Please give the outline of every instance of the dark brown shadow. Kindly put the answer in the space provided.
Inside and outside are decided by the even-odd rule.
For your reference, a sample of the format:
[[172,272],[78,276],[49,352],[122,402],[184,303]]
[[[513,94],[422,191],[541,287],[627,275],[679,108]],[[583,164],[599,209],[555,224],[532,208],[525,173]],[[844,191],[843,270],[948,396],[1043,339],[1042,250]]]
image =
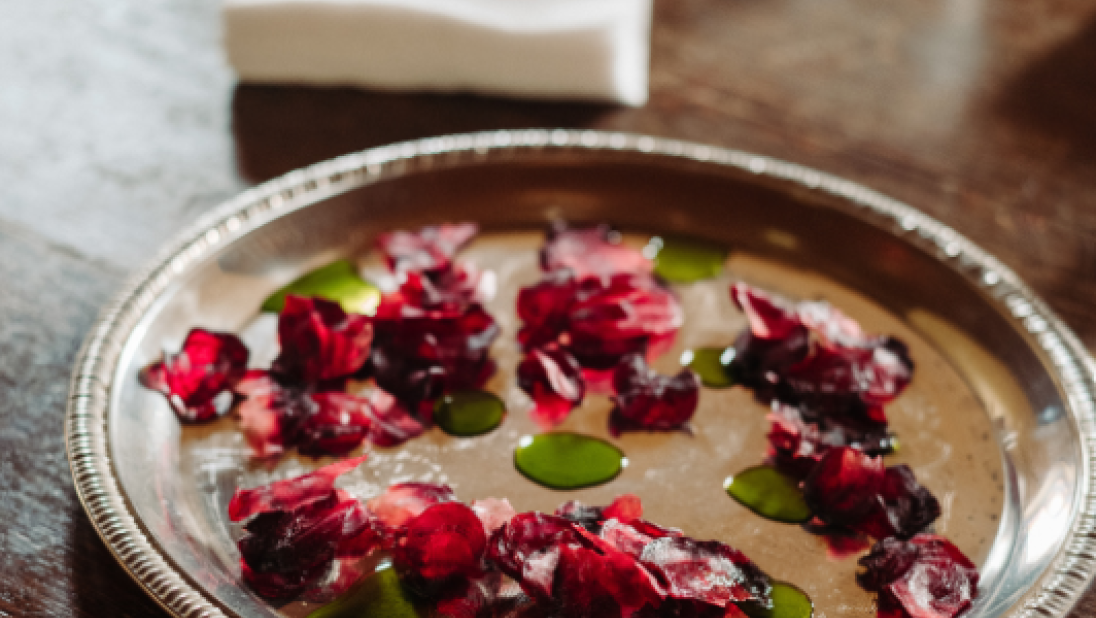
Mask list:
[[532,102],[465,95],[403,94],[382,93],[346,88],[320,88],[289,86],[266,86],[241,84],[236,87],[232,102],[232,122],[240,174],[249,181],[261,182],[296,168],[357,150],[403,140],[460,132],[533,127],[582,128],[618,108],[601,104]]
[[1073,148],[1074,154],[1086,157],[1096,154],[1096,20],[1086,26],[1074,37],[1028,67],[1006,86],[999,104],[1005,116],[1040,132],[1067,141]]

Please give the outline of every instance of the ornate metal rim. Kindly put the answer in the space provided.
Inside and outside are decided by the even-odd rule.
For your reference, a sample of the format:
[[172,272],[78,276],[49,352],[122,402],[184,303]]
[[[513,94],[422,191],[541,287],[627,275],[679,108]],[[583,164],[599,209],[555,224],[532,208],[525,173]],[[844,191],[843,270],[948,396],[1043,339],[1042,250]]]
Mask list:
[[251,189],[217,207],[180,235],[147,267],[135,274],[103,312],[82,346],[72,376],[65,420],[66,447],[77,493],[97,531],[121,565],[158,603],[177,617],[225,617],[227,612],[177,568],[147,536],[117,483],[107,441],[107,421],[111,384],[124,343],[137,323],[168,287],[205,256],[274,218],[324,198],[381,180],[420,170],[510,159],[522,151],[611,151],[673,158],[733,168],[788,185],[841,198],[856,216],[904,235],[908,240],[935,253],[939,259],[988,292],[988,296],[1034,338],[1055,367],[1080,433],[1083,462],[1078,510],[1073,517],[1074,526],[1050,568],[1039,579],[1038,588],[1025,605],[1013,614],[1017,618],[1064,616],[1073,608],[1096,573],[1096,408],[1096,365],[1078,339],[1011,270],[959,233],[907,205],[852,182],[796,164],[734,150],[650,136],[590,131],[536,129],[455,135],[404,142],[347,155],[292,172]]

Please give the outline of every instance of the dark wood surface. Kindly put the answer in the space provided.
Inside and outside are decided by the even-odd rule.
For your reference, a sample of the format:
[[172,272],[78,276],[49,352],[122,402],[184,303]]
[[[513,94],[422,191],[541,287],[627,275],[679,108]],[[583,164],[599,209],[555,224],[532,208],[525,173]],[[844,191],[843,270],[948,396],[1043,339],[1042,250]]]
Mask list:
[[[71,363],[99,308],[135,266],[147,260],[180,225],[251,184],[320,159],[396,140],[450,132],[532,126],[588,127],[634,131],[714,143],[796,161],[857,180],[925,210],[981,244],[1021,274],[1094,350],[1096,340],[1096,2],[1074,0],[659,0],[653,44],[651,103],[641,109],[283,87],[237,86],[220,53],[217,0],[7,0],[0,23],[0,616],[156,616],[164,614],[114,562],[90,525],[72,488],[62,440],[62,418]],[[1096,596],[1090,594],[1079,615],[1096,612]]]

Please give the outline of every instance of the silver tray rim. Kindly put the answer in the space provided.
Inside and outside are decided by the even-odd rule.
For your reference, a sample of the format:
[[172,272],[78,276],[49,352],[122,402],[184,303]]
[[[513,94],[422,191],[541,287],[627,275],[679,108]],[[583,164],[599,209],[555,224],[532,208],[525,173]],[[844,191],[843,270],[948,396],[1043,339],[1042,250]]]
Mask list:
[[106,429],[112,381],[124,343],[160,294],[204,257],[279,216],[351,189],[432,168],[504,160],[516,150],[567,151],[581,154],[610,152],[682,159],[705,165],[724,166],[845,202],[858,217],[895,232],[924,249],[977,286],[991,292],[985,297],[1030,334],[1047,357],[1066,395],[1069,412],[1078,429],[1083,464],[1076,489],[1079,507],[1073,511],[1069,533],[1051,564],[1038,578],[1035,592],[1011,618],[1065,617],[1076,605],[1096,574],[1096,363],[1077,337],[1011,269],[956,231],[912,207],[859,184],[811,168],[765,156],[699,143],[631,133],[560,129],[522,129],[450,135],[414,140],[373,148],[301,168],[247,190],[210,211],[170,241],[154,260],[133,275],[101,313],[80,349],[71,378],[64,427],[66,449],[77,495],[97,532],[121,566],[162,607],[176,617],[229,618],[217,602],[189,580],[147,534],[114,475]]

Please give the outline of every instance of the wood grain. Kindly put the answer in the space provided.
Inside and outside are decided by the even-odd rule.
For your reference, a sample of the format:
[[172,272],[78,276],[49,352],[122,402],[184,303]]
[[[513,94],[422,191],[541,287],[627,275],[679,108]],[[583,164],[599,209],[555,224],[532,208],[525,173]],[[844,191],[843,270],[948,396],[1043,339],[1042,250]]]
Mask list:
[[[116,564],[87,521],[71,486],[60,433],[68,375],[78,346],[100,307],[135,265],[148,259],[178,227],[246,186],[316,160],[395,140],[452,132],[530,126],[586,127],[634,131],[714,143],[800,162],[864,183],[927,211],[976,241],[1020,273],[1078,333],[1091,350],[1096,346],[1096,4],[1086,0],[829,0],[658,0],[653,43],[651,103],[639,109],[450,96],[381,94],[361,91],[237,85],[219,53],[218,1],[214,0],[6,2],[0,26],[0,426],[0,616],[155,616],[163,613]],[[1096,596],[1090,595],[1077,615],[1096,613]]]

